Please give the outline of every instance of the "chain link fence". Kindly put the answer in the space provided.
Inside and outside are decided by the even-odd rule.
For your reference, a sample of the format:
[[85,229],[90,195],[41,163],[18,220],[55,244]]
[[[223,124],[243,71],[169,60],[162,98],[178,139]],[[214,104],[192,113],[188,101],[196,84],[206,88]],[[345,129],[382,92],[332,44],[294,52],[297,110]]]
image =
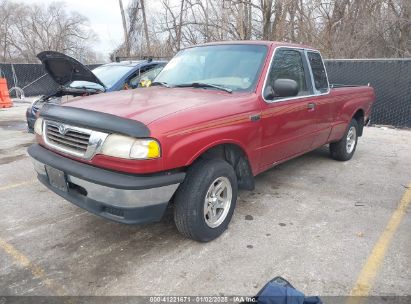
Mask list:
[[394,59],[390,60],[383,59],[379,60],[326,60],[325,62],[330,82],[334,84],[357,85],[367,85],[369,82],[375,90],[376,96],[376,102],[374,105],[371,120],[373,124],[391,125],[397,127],[404,127],[411,128],[411,59],[398,60]]
[[[330,82],[334,84],[357,85],[366,85],[369,83],[375,88],[377,100],[373,108],[372,119],[373,124],[391,125],[397,127],[406,127],[411,128],[411,60],[400,60],[326,60],[326,65]],[[35,96],[49,94],[53,93],[57,89],[57,85],[45,71],[41,64],[0,64],[0,70],[7,80],[9,88],[16,87],[23,89],[25,96]],[[99,65],[98,64],[88,66],[91,70]],[[12,97],[15,93],[16,92],[12,92]]]

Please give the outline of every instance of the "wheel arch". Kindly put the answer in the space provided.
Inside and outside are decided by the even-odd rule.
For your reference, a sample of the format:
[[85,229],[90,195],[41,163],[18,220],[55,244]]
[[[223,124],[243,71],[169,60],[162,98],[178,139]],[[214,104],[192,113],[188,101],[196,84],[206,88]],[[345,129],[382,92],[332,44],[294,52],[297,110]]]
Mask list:
[[232,141],[221,141],[219,142],[213,143],[205,147],[194,156],[187,164],[188,166],[200,160],[205,159],[221,159],[226,161],[233,167],[237,177],[238,183],[239,188],[249,190],[254,190],[254,176],[252,172],[252,169],[246,149],[239,143]]
[[358,124],[359,130],[358,129],[359,133],[358,136],[362,136],[363,134],[363,130],[365,122],[365,112],[362,108],[358,108],[355,113],[352,115],[352,119],[354,119],[356,120]]

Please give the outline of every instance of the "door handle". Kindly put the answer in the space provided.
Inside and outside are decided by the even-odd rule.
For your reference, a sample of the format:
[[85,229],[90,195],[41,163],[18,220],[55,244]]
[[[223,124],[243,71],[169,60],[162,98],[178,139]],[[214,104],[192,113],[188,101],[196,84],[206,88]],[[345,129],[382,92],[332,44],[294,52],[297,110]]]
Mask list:
[[256,115],[252,115],[249,117],[251,122],[252,120],[253,122],[258,121],[261,119],[261,115],[259,114],[254,114]]
[[308,110],[314,110],[316,106],[316,104],[314,103],[308,103],[307,106]]

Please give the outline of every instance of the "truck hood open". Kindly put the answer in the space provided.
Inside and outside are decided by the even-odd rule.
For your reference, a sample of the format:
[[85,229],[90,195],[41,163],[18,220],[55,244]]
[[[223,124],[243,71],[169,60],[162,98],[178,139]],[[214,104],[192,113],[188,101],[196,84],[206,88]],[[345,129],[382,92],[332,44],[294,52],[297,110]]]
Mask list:
[[101,80],[97,78],[97,77],[91,70],[75,59],[71,57],[61,53],[53,51],[45,51],[38,54],[37,55],[38,58],[42,63],[44,67],[47,72],[53,79],[57,83],[64,86],[75,80],[86,81],[98,84],[105,88],[105,86]]
[[223,102],[223,100],[238,98],[238,93],[232,94],[211,90],[184,88],[173,88],[152,87],[141,89],[120,91],[88,96],[65,103],[63,106],[76,107],[111,114],[121,117],[137,120],[147,125],[160,118],[180,111],[185,111],[191,108],[202,106],[207,104]]

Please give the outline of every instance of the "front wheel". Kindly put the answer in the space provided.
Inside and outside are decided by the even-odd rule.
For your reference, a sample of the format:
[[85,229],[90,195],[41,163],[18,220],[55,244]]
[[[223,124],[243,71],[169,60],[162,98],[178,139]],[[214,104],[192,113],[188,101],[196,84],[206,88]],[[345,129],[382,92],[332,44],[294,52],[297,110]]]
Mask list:
[[330,149],[331,157],[337,160],[343,161],[347,161],[351,159],[355,152],[358,141],[358,131],[359,129],[357,120],[352,119],[348,127],[346,132],[341,140],[335,143],[330,143]]
[[200,242],[208,242],[220,236],[227,228],[233,214],[236,203],[237,195],[237,179],[233,168],[226,162],[222,160],[202,160],[189,168],[185,180],[180,186],[176,194],[174,201],[174,221],[180,233],[187,237]]

